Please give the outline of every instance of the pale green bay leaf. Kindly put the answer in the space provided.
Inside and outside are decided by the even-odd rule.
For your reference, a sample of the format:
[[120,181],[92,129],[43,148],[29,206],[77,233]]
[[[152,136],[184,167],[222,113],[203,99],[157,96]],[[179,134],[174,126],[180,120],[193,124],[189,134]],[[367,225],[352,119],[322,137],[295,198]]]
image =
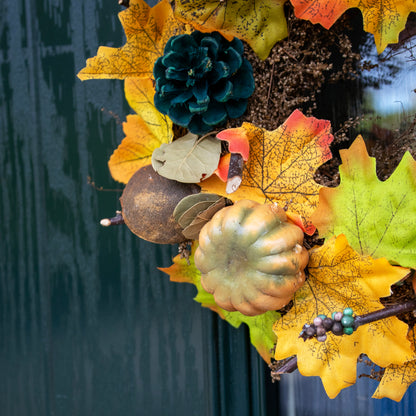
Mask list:
[[200,193],[189,195],[181,199],[174,209],[173,216],[176,222],[178,222],[178,219],[191,207],[198,202],[209,201],[213,203],[217,201],[222,198],[224,198],[219,195],[210,193]]
[[192,240],[198,240],[200,231],[205,224],[212,218],[214,214],[224,207],[225,207],[226,203],[226,199],[222,197],[216,202],[211,204],[208,208],[201,212],[197,214],[197,215],[188,226],[183,229],[182,233],[187,239]]
[[199,182],[203,179],[211,176],[217,167],[219,162],[221,150],[221,142],[212,136],[208,136],[200,138],[196,135],[190,133],[168,144],[164,144],[154,151],[152,155],[152,166],[160,175],[170,179],[185,183],[194,183]]
[[198,214],[204,211],[212,205],[212,201],[203,201],[195,204],[184,213],[177,221],[182,228],[185,228],[191,224],[194,219],[198,216]]

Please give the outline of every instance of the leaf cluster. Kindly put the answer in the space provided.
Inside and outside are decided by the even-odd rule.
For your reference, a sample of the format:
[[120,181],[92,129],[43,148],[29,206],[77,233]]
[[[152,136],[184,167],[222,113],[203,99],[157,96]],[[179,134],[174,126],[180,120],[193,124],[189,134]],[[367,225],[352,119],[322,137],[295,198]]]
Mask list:
[[[187,260],[177,255],[172,266],[161,270],[169,274],[172,281],[192,283],[197,289],[196,300],[217,313],[237,328],[242,322],[248,325],[252,343],[269,363],[272,349],[276,344],[275,358],[279,361],[296,354],[300,373],[309,376],[320,376],[329,396],[334,398],[341,389],[355,382],[357,360],[363,352],[374,362],[386,369],[374,397],[388,397],[399,401],[409,384],[416,380],[416,361],[414,336],[408,325],[395,317],[361,327],[351,336],[336,337],[331,335],[322,343],[312,340],[305,343],[298,336],[303,324],[318,314],[353,307],[356,314],[366,314],[383,306],[379,299],[389,297],[391,287],[409,273],[405,266],[416,270],[416,163],[410,152],[402,153],[384,171],[376,168],[376,161],[368,155],[364,140],[359,136],[350,148],[340,151],[340,168],[333,164],[335,189],[316,182],[316,170],[332,157],[329,145],[333,139],[328,121],[306,116],[316,110],[320,91],[326,83],[349,79],[357,75],[359,57],[345,32],[346,19],[338,20],[348,8],[359,7],[363,15],[364,29],[373,34],[379,53],[391,42],[396,42],[410,12],[416,10],[412,0],[365,1],[291,0],[293,7],[287,6],[285,17],[283,0],[266,0],[257,7],[255,2],[235,1],[175,0],[172,8],[167,0],[163,0],[151,9],[143,0],[131,0],[129,8],[119,14],[126,34],[126,44],[120,48],[100,47],[96,55],[79,74],[80,79],[105,78],[125,79],[125,95],[135,114],[128,116],[123,128],[126,136],[109,160],[109,167],[114,179],[126,184],[137,170],[151,163],[162,176],[182,182],[194,183],[202,180],[203,191],[216,194],[213,199],[205,194],[180,201],[174,213],[175,218],[190,239],[197,239],[200,228],[226,203],[225,195],[233,201],[249,199],[263,203],[275,202],[287,210],[289,218],[311,236],[317,227],[322,244],[311,248],[308,281],[294,296],[292,307],[283,318],[274,310],[252,318],[219,308],[211,295],[202,288],[199,270],[195,267],[192,254]],[[157,110],[154,104],[153,66],[171,36],[191,32],[190,26],[204,32],[218,31],[230,40],[234,35],[250,44],[245,53],[254,68],[256,88],[244,117],[228,122],[228,127],[238,126],[237,140],[247,147],[240,188],[229,196],[224,183],[213,174],[219,167],[220,156],[226,148],[217,138],[182,134],[175,136],[172,121]],[[416,120],[410,133],[399,138],[399,143],[414,137]]]

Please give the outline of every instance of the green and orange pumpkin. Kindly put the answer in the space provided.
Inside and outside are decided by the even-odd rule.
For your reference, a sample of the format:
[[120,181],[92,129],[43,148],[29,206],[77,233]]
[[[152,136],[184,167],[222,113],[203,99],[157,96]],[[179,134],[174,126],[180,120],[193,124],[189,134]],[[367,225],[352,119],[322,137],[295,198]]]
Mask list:
[[303,246],[303,231],[297,226],[289,221],[283,209],[274,204],[262,204],[248,200],[241,200],[231,206],[221,209],[213,217],[202,229],[199,236],[199,246],[195,253],[195,264],[201,273],[201,283],[205,290],[213,295],[218,306],[229,311],[238,311],[246,315],[254,316],[270,310],[278,310],[289,303],[295,291],[303,285],[305,278],[304,269],[308,262],[308,252]]

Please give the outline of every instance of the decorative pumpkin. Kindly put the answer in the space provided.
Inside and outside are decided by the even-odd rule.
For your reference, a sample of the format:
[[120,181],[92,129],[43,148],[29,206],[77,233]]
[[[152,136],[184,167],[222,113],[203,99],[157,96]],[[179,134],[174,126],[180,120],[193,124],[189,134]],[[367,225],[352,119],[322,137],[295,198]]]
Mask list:
[[199,246],[195,253],[195,263],[201,274],[201,283],[206,291],[213,294],[217,305],[229,311],[239,311],[243,314],[253,316],[271,310],[277,310],[289,303],[295,291],[303,285],[305,278],[304,269],[308,262],[308,252],[303,246],[303,231],[297,226],[287,221],[286,213],[275,204],[261,204],[248,200],[241,200],[231,206],[221,209],[213,217],[202,229],[199,236]]

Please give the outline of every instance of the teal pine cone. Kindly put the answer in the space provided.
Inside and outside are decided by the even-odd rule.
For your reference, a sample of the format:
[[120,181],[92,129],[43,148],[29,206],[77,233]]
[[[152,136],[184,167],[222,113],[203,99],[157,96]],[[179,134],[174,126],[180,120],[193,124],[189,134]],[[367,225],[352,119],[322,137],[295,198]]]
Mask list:
[[252,68],[249,62],[242,56],[244,50],[242,42],[235,37],[230,43],[218,33],[202,33],[194,30],[194,33],[175,36],[169,39],[164,50],[164,55],[157,59],[154,68],[154,76],[156,81],[154,102],[156,107],[160,112],[169,116],[174,123],[187,128],[194,134],[204,134],[212,130],[227,119],[240,117],[245,111],[247,106],[247,98],[251,96],[254,90],[254,81]]

